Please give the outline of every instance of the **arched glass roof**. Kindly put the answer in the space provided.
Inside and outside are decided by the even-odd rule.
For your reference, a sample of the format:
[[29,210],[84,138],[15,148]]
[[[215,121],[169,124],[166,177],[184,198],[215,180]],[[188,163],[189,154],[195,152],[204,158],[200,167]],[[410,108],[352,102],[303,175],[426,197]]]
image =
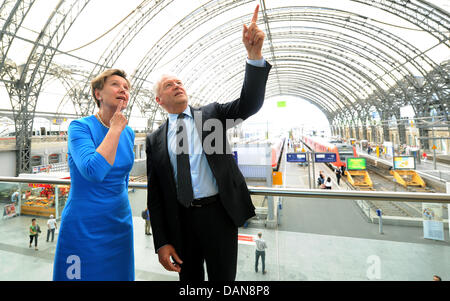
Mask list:
[[243,24],[248,24],[256,3],[261,5],[258,24],[267,34],[262,54],[273,66],[268,82],[266,97],[283,95],[304,98],[322,110],[331,122],[347,119],[367,120],[372,110],[393,115],[402,106],[411,105],[417,115],[426,115],[432,108],[447,116],[449,104],[450,17],[448,1],[380,0],[355,0],[323,1],[273,0],[249,1],[245,0],[187,1],[183,0],[77,1],[49,0],[5,0],[0,7],[1,46],[0,63],[2,107],[19,112],[50,111],[87,115],[94,112],[96,106],[90,97],[89,80],[106,68],[123,68],[131,77],[133,91],[128,114],[157,121],[164,117],[154,102],[151,90],[155,77],[162,72],[176,73],[185,83],[192,105],[199,105],[215,101],[223,102],[238,97],[244,74],[246,52],[241,40]]

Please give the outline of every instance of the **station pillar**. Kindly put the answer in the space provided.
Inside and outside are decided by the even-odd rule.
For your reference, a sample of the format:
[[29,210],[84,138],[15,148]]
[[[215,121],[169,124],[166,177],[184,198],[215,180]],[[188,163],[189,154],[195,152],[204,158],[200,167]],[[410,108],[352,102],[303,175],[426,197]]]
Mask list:
[[401,121],[398,125],[398,129],[399,139],[400,144],[406,144],[406,127],[404,123],[402,122]]
[[[429,139],[421,139],[419,140],[420,144],[420,148],[426,150],[430,149],[429,144]],[[420,128],[419,126],[419,136],[422,137],[426,137],[430,136],[428,134],[429,132],[424,128]]]
[[368,140],[367,137],[368,137],[367,132],[368,129],[366,125],[364,123],[362,126],[362,139],[364,140]]
[[371,127],[371,133],[372,141],[370,142],[378,143],[378,133],[377,126],[373,125],[369,126]]
[[359,126],[354,126],[355,138],[358,140],[360,140],[360,130]]
[[389,130],[389,126],[388,124],[384,124],[382,125],[383,133],[383,140],[382,142],[386,141],[390,141],[391,139],[390,140]]

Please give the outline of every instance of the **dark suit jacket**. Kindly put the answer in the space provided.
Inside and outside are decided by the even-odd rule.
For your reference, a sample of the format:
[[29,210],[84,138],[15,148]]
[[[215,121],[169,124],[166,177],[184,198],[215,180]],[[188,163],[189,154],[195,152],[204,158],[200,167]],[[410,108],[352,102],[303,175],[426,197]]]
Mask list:
[[[213,118],[220,120],[223,124],[222,143],[224,149],[218,154],[214,153],[210,154],[205,152],[206,158],[218,185],[220,199],[229,216],[237,227],[242,225],[246,220],[255,215],[254,209],[246,183],[231,153],[231,149],[226,138],[226,119],[245,119],[257,112],[263,104],[266,84],[271,65],[266,62],[266,67],[255,67],[247,64],[244,81],[239,99],[225,104],[211,103],[197,109],[191,108],[193,115],[202,113],[202,124],[201,129],[197,128],[202,141],[217,129],[213,128],[209,131],[203,129],[203,125],[208,119]],[[173,170],[168,153],[167,140],[168,120],[155,131],[147,135],[146,143],[148,189],[148,197],[147,201],[153,233],[155,251],[166,244],[171,244],[178,250],[181,244],[176,187]]]

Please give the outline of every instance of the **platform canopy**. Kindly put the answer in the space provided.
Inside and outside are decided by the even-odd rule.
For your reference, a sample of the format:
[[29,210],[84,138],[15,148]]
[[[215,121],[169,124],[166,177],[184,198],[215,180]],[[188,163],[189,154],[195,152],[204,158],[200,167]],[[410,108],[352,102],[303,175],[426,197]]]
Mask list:
[[[0,92],[10,97],[9,109],[14,112],[16,132],[26,136],[36,110],[63,113],[74,113],[81,117],[91,114],[97,109],[90,96],[89,81],[106,68],[122,68],[130,75],[133,89],[128,112],[129,116],[139,115],[149,119],[150,128],[163,119],[164,115],[154,101],[152,86],[158,74],[171,73],[178,75],[184,82],[192,105],[196,106],[215,101],[224,102],[238,97],[243,80],[246,54],[242,41],[242,24],[249,24],[255,5],[260,4],[258,25],[267,34],[262,54],[273,66],[268,82],[266,97],[293,96],[309,101],[325,113],[331,124],[369,122],[375,115],[387,120],[393,116],[400,118],[401,108],[411,107],[416,117],[425,117],[434,114],[448,119],[450,96],[450,3],[445,0],[424,1],[418,0],[262,0],[258,1],[240,0],[128,0],[91,1],[87,0],[4,0],[0,6]],[[49,99],[56,99],[56,103],[49,104]]]

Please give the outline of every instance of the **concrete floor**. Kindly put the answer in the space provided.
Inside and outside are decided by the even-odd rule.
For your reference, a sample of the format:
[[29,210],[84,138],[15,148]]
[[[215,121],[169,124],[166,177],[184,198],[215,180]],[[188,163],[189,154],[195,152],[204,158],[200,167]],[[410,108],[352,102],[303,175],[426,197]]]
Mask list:
[[[384,226],[384,235],[378,234],[378,225],[368,223],[352,201],[299,199],[283,200],[279,229],[267,229],[254,226],[239,229],[240,234],[256,235],[260,230],[268,245],[266,253],[266,275],[254,271],[255,246],[243,243],[239,244],[237,281],[295,281],[328,280],[339,281],[370,280],[386,280],[431,281],[434,274],[440,275],[444,281],[450,279],[450,245],[446,228],[446,242],[424,240],[421,227]],[[46,230],[39,238],[38,252],[28,246],[28,228],[32,217],[21,216],[6,220],[0,220],[0,280],[38,280],[47,281],[52,279],[52,269],[56,242],[46,243]],[[130,197],[134,227],[135,275],[137,281],[178,281],[178,275],[164,270],[154,252],[152,237],[144,234],[144,222],[140,216],[141,211],[146,207],[146,190],[136,190]],[[308,187],[307,168],[303,169],[295,165],[288,164],[284,166],[286,187]],[[46,219],[38,217],[38,222],[41,226],[46,225]],[[345,184],[341,184],[341,188],[345,189]],[[327,173],[331,171],[320,168]]]

